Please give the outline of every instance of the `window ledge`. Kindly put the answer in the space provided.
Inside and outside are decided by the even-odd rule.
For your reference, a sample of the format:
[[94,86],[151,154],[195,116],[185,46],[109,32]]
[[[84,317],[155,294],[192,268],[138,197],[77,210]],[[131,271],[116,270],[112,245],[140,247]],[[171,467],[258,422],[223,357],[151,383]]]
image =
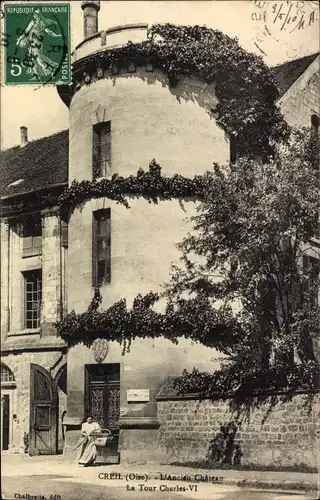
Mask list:
[[40,333],[40,328],[36,328],[38,329],[27,329],[16,331],[12,331],[7,333],[7,338],[12,337],[28,335],[39,335]]
[[94,290],[96,288],[110,287],[112,283],[111,284],[111,280],[110,282],[105,282],[98,284],[99,283],[95,284],[92,284],[92,290]]
[[2,391],[4,389],[15,389],[16,387],[16,382],[14,381],[1,381],[1,387]]
[[25,258],[35,256],[40,256],[42,253],[42,249],[40,246],[39,249],[25,250],[22,251],[22,258]]

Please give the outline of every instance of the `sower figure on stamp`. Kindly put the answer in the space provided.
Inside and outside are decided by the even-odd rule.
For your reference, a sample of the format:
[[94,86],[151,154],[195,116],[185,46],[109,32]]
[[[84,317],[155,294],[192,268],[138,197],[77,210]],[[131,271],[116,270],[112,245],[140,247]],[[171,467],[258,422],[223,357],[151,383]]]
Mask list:
[[33,17],[28,26],[17,40],[16,45],[22,48],[27,47],[27,57],[30,61],[30,66],[27,71],[34,73],[34,79],[41,79],[42,76],[50,76],[55,71],[58,66],[56,62],[52,61],[49,57],[43,54],[43,41],[44,33],[56,38],[62,35],[54,32],[50,28],[56,27],[56,23],[53,21],[44,17],[41,13],[39,9],[36,9],[33,15]]
[[96,422],[94,422],[92,417],[88,415],[87,421],[82,424],[81,432],[81,436],[79,440],[75,449],[78,449],[77,458],[78,464],[81,466],[86,466],[93,465],[97,455],[97,449],[95,443],[95,437],[101,434],[102,431],[100,425]]

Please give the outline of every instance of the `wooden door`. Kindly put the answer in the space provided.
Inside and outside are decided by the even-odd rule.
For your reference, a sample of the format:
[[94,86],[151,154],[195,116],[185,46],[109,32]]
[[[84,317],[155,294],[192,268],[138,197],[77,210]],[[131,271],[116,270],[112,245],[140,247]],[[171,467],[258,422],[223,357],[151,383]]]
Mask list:
[[42,455],[57,454],[57,426],[58,404],[58,394],[56,385],[50,374],[43,368],[37,365],[31,364],[31,389],[30,422],[30,432],[29,455]]
[[119,427],[120,407],[120,368],[119,364],[103,364],[99,365],[86,365],[86,392],[85,396],[86,408],[86,415],[90,414],[99,425],[104,428],[109,428],[112,432],[117,432]]
[[1,438],[2,446],[2,450],[8,450],[9,446],[9,442],[10,422],[10,402],[9,395],[3,395],[1,399],[1,422],[2,434]]
[[117,456],[118,454],[119,424],[120,410],[120,364],[102,364],[100,365],[86,365],[86,378],[85,385],[86,389],[85,396],[86,416],[91,415],[96,422],[103,428],[107,428],[112,431],[113,439],[108,445],[107,454]]

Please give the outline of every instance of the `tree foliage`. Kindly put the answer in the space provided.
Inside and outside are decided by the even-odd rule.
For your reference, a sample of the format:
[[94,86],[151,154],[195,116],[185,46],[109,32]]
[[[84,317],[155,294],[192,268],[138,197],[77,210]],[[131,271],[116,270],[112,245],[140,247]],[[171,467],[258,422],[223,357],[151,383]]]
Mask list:
[[[231,344],[227,337],[216,347],[229,355],[223,367],[212,375],[197,372],[185,373],[177,382],[183,392],[198,392],[200,387],[203,393],[235,394],[234,401],[238,406],[263,402],[272,392],[283,391],[290,393],[299,390],[312,391],[319,387],[319,360],[316,355],[319,344],[319,309],[318,305],[319,269],[318,262],[307,260],[307,267],[304,259],[310,252],[310,239],[319,232],[318,190],[319,186],[318,168],[319,164],[318,143],[307,131],[294,132],[289,147],[283,145],[272,162],[259,167],[249,160],[240,160],[227,171],[216,166],[206,197],[193,221],[195,230],[179,245],[183,255],[184,267],[175,269],[168,291],[172,301],[186,292],[199,301],[204,296],[222,313],[227,310],[225,325],[235,332]],[[201,260],[196,264],[194,254]]]

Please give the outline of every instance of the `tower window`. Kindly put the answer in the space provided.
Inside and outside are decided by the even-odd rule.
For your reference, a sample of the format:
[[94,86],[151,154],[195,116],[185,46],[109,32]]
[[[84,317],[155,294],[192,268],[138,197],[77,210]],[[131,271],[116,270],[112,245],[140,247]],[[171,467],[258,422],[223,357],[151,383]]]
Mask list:
[[111,121],[99,123],[93,126],[93,178],[105,177],[111,174]]
[[25,319],[24,323],[26,329],[35,329],[40,327],[40,318],[42,295],[42,274],[41,270],[34,270],[34,271],[23,272],[24,278],[24,287]]
[[99,286],[105,283],[110,283],[111,279],[111,213],[110,209],[103,209],[93,213],[93,286]]

